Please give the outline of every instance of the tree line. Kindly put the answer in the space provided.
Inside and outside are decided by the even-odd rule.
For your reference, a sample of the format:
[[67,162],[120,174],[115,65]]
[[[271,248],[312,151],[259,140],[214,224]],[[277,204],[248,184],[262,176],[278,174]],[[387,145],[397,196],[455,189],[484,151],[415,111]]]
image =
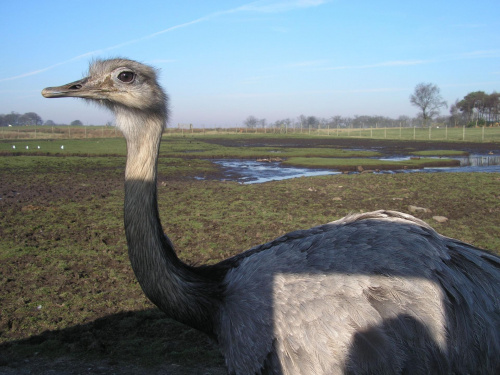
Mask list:
[[450,109],[451,116],[457,118],[454,120],[460,120],[461,118],[466,121],[469,126],[483,126],[500,122],[500,93],[494,92],[490,94],[487,94],[483,91],[476,91],[468,94],[461,100],[454,103]]
[[[38,114],[34,112],[29,112],[22,114],[16,112],[12,112],[9,114],[0,114],[0,127],[15,126],[38,125],[49,125],[47,126],[64,125],[62,124],[56,124],[53,120],[48,120],[44,122],[42,118]],[[75,120],[70,123],[70,125],[75,126],[84,125],[80,120]]]
[[[327,118],[301,115],[296,118],[288,118],[280,119],[268,125],[277,128],[310,128],[314,129],[321,128],[366,128],[387,127],[427,127],[432,123],[450,126],[500,126],[500,94],[495,92],[488,94],[482,91],[471,92],[461,100],[457,100],[450,107],[450,115],[440,116],[440,109],[448,106],[441,96],[439,87],[431,83],[419,83],[409,99],[411,104],[419,108],[420,112],[413,118],[403,115],[396,118],[392,118],[381,116],[358,116],[350,117],[334,116]],[[266,127],[267,123],[266,119],[260,119],[250,114],[243,122],[246,127],[251,128]]]
[[[420,112],[413,118],[403,115],[396,118],[392,118],[381,116],[356,115],[352,117],[333,116],[328,118],[302,115],[295,118],[284,118],[268,124],[267,119],[260,119],[252,115],[242,122],[248,128],[268,127],[281,128],[296,128],[313,129],[330,127],[335,128],[364,128],[389,127],[427,127],[432,121],[436,124],[452,126],[500,126],[500,93],[495,92],[488,94],[483,91],[470,92],[461,100],[456,100],[449,108],[449,115],[441,116],[440,109],[448,106],[441,96],[439,87],[431,83],[419,83],[409,98],[411,104],[419,108]],[[36,112],[29,112],[22,114],[12,112],[8,114],[0,114],[0,126],[43,125],[53,126],[58,124],[51,120],[44,121]],[[80,120],[74,120],[69,125],[76,126],[84,125]],[[111,125],[110,121],[105,125]]]

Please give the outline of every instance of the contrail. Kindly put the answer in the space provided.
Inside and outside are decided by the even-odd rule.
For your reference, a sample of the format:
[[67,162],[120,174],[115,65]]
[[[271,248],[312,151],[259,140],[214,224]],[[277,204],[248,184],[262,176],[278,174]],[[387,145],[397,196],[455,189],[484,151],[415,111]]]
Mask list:
[[173,30],[189,26],[203,21],[208,19],[211,16],[209,15],[196,20],[173,26],[161,31],[139,38],[131,40],[112,46],[101,49],[96,50],[81,54],[72,58],[49,66],[44,68],[33,71],[10,77],[0,79],[0,82],[8,81],[26,77],[38,74],[49,70],[62,65],[91,56],[132,44],[148,39],[153,38],[161,34],[169,32]]
[[91,56],[132,44],[159,36],[159,35],[183,28],[221,16],[235,13],[246,12],[279,13],[289,11],[296,9],[302,9],[326,4],[327,0],[319,0],[265,1],[262,0],[249,3],[236,8],[215,12],[191,21],[176,25],[148,35],[105,48],[92,51],[79,55],[67,60],[51,65],[47,67],[14,76],[0,79],[0,82],[14,80],[30,76],[36,75],[62,65]]
[[54,64],[44,68],[29,72],[14,76],[0,79],[0,82],[8,81],[26,77],[38,74],[54,68],[61,65],[67,64],[67,63],[87,57],[99,52],[103,51],[105,50],[98,50],[86,53],[85,53],[64,61]]

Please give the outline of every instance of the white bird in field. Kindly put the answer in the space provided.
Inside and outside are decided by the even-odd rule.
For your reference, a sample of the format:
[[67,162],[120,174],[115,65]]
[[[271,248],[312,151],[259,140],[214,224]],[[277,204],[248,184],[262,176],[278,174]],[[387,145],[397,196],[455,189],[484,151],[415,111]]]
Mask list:
[[61,145],[61,149],[64,150],[64,145]]
[[29,148],[28,144],[25,148],[28,150]]
[[12,145],[12,149],[16,149],[16,146],[14,145]]

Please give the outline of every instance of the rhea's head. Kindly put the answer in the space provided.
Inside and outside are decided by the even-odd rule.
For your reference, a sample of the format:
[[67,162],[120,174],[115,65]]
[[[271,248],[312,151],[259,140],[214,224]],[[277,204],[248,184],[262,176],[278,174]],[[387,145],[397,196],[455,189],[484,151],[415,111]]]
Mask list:
[[166,121],[168,98],[157,81],[157,71],[151,67],[132,60],[118,58],[106,60],[96,60],[91,62],[87,76],[83,79],[60,86],[42,89],[42,95],[47,98],[76,97],[96,102],[109,108],[116,113],[123,111],[129,111],[148,115],[149,114],[163,117]]

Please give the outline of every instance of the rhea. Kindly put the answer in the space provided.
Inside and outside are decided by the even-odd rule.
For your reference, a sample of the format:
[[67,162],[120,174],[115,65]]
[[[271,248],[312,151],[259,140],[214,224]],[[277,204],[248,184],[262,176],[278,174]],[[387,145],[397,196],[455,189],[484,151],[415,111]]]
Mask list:
[[407,214],[391,211],[379,211],[352,215],[311,229],[292,232],[263,245],[257,246],[214,265],[195,267],[184,263],[177,257],[172,243],[163,232],[157,204],[157,163],[162,133],[168,119],[168,98],[158,82],[156,69],[127,59],[93,60],[86,78],[62,86],[45,88],[41,93],[47,98],[70,97],[83,98],[103,105],[115,113],[117,127],[123,132],[127,145],[127,159],[125,173],[124,223],[131,265],[146,296],[170,317],[206,333],[218,343],[230,374],[359,374],[500,373],[500,257],[462,242],[440,235],[424,222]]

